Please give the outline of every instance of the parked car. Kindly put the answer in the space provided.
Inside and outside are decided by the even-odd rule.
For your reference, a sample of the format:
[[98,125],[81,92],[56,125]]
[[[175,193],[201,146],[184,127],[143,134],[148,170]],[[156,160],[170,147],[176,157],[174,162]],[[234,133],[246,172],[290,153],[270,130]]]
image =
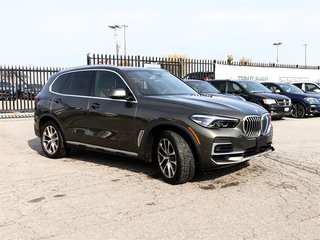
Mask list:
[[214,72],[194,72],[190,73],[183,77],[183,79],[198,79],[205,80],[214,79],[215,77],[215,76]]
[[23,89],[22,90],[20,94],[21,98],[26,99],[34,99],[37,94],[41,91],[43,85],[38,83],[31,83],[29,84],[25,84]]
[[270,114],[263,108],[254,104],[227,98],[221,98],[219,102],[210,97],[201,96],[181,80],[164,70],[160,69],[153,69],[96,65],[65,70],[51,76],[48,81],[35,99],[35,118],[34,126],[35,134],[39,137],[43,151],[50,158],[64,157],[72,146],[81,146],[89,149],[105,151],[112,154],[137,158],[148,162],[155,161],[164,180],[172,184],[183,183],[192,179],[197,167],[204,170],[241,163],[259,155],[273,151],[272,142],[273,135]]
[[273,93],[268,89],[264,86],[259,83],[254,81],[242,80],[211,80],[207,82],[209,82],[219,90],[220,92],[225,93],[239,95],[244,98],[248,101],[252,102],[264,107],[270,113],[272,117],[276,119],[280,119],[287,116],[290,116],[292,111],[292,106],[290,98]]
[[292,84],[299,88],[305,92],[310,93],[320,93],[320,85],[316,83],[309,82],[307,83],[294,83]]
[[203,95],[218,97],[226,97],[233,98],[239,100],[246,101],[245,99],[240,96],[229,94],[221,94],[219,90],[218,90],[211,84],[206,81],[193,79],[192,79],[185,80],[185,82],[196,91],[200,94]]
[[303,92],[302,90],[295,86],[289,83],[281,83],[267,82],[263,82],[265,83],[261,83],[264,85],[273,92],[276,93],[284,95],[291,98],[293,106],[293,109],[292,116],[296,118],[302,118],[306,116],[311,114],[318,115],[320,114],[320,95],[318,94],[311,94]]
[[14,88],[10,82],[5,81],[1,80],[0,83],[0,99],[3,100],[10,100],[14,99]]

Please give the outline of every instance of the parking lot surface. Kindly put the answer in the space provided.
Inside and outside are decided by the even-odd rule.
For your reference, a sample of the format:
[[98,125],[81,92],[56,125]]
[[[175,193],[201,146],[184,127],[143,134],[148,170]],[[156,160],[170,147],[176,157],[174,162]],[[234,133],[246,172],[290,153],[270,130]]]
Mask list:
[[274,130],[274,145],[276,151],[266,156],[253,159],[248,163],[226,169],[217,170],[197,177],[191,182],[181,185],[171,186],[160,179],[155,167],[132,159],[81,150],[73,150],[68,157],[54,160],[44,157],[41,150],[40,141],[33,133],[33,118],[15,119],[0,119],[0,239],[169,239],[316,239],[320,239],[320,118],[313,117],[304,119],[287,119],[273,122]]

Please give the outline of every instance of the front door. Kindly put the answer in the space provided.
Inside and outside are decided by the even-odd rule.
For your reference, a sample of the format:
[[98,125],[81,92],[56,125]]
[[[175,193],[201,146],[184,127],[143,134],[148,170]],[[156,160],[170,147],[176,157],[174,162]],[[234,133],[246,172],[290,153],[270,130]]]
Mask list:
[[91,144],[105,148],[108,150],[116,152],[128,152],[128,154],[137,152],[137,137],[135,119],[136,110],[137,110],[137,100],[113,99],[109,97],[113,89],[125,89],[129,95],[130,90],[120,75],[110,70],[101,70],[97,72],[94,88],[94,95],[89,102],[88,114],[92,121],[89,130]]

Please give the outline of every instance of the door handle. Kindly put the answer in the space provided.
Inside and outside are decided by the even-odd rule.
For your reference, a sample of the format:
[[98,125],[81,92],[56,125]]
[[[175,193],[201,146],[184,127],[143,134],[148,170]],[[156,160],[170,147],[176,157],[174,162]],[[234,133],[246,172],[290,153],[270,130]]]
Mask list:
[[96,109],[100,108],[100,104],[98,103],[92,103],[91,106],[92,109]]
[[62,101],[62,99],[55,99],[54,102],[58,104],[60,104]]

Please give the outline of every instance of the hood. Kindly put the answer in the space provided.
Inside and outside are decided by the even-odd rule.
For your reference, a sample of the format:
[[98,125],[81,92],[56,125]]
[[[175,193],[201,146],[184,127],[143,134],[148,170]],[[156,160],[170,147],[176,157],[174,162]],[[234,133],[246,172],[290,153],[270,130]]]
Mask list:
[[266,98],[274,99],[276,100],[280,100],[289,99],[288,97],[280,94],[270,93],[254,93],[255,96],[258,96],[265,99]]
[[318,93],[313,93],[307,92],[309,93],[305,93],[302,95],[306,97],[310,97],[317,98],[319,101],[320,99],[320,94]]
[[213,97],[221,97],[230,98],[243,101],[246,101],[243,97],[236,95],[225,93],[227,94],[217,93],[213,93],[211,94],[203,94],[205,95]]
[[162,106],[173,109],[176,111],[180,110],[186,112],[190,115],[195,114],[209,114],[229,117],[233,117],[242,118],[247,115],[262,115],[268,111],[256,104],[250,102],[242,101],[235,99],[223,96],[218,96],[210,97],[212,96],[194,95],[162,95],[160,96],[149,96],[145,97],[146,100],[154,102],[150,104],[156,104],[160,101]]
[[297,98],[297,99],[301,98],[312,97],[310,98],[315,98],[319,100],[320,100],[320,94],[316,93],[287,93],[291,95],[289,96],[294,99]]

